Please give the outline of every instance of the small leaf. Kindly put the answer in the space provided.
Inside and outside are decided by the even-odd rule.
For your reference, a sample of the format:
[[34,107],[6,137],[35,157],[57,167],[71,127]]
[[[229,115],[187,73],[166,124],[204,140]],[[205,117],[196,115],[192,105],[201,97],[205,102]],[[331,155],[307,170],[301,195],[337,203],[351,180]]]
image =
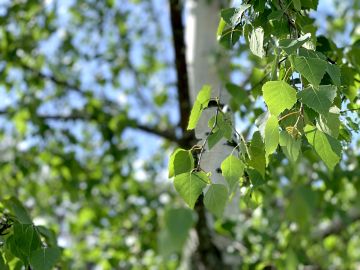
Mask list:
[[181,174],[175,176],[174,183],[175,188],[190,208],[193,208],[195,204],[203,189],[210,181],[209,177],[203,172],[189,172]]
[[254,55],[255,55],[261,58],[265,56],[265,52],[263,47],[264,35],[264,31],[262,27],[258,27],[254,29],[253,28],[250,38],[250,49]]
[[219,129],[217,131],[210,134],[208,138],[208,147],[210,151],[224,136],[224,134],[223,130]]
[[221,217],[224,211],[228,198],[228,193],[227,189],[224,185],[218,184],[211,184],[209,188],[205,195],[204,200],[204,204],[207,209],[217,217]]
[[193,225],[195,221],[192,210],[185,208],[171,208],[166,211],[164,217],[164,229],[160,233],[159,245],[160,250],[163,255],[168,255],[174,252],[181,252],[186,241],[188,237],[189,231]]
[[220,20],[217,30],[217,40],[219,41],[222,35],[224,28],[226,25],[226,23],[224,19],[222,18],[220,18]]
[[316,124],[317,128],[323,132],[335,138],[337,138],[339,134],[340,124],[340,118],[339,120],[340,110],[335,106],[330,108],[329,112],[325,114],[320,114]]
[[296,56],[291,58],[292,62],[293,65],[296,71],[297,71],[303,76],[314,86],[318,86],[320,83],[325,73],[327,66],[327,62],[321,59],[317,58],[312,58],[300,56]]
[[260,133],[258,131],[253,134],[253,135],[249,150],[250,154],[250,160],[248,161],[248,165],[252,167],[258,171],[262,176],[264,179],[265,177],[265,168],[266,164],[265,153],[264,144],[261,137]]
[[292,0],[293,2],[294,7],[297,11],[301,11],[301,0]]
[[333,64],[327,63],[326,71],[329,75],[335,85],[340,86],[341,84],[341,72],[339,67],[335,64]]
[[274,152],[275,152],[279,142],[279,126],[278,122],[277,117],[273,116],[270,116],[266,123],[265,130],[265,146],[266,156],[268,156]]
[[186,150],[182,149],[179,149],[179,151],[177,151],[175,155],[173,164],[174,170],[174,174],[175,176],[186,172],[190,172],[194,167],[194,159],[192,155],[191,151]]
[[301,147],[301,141],[302,140],[293,138],[292,136],[285,131],[281,131],[280,134],[279,143],[282,148],[283,153],[284,153],[289,160],[294,163],[296,162],[299,156],[300,151]]
[[324,162],[328,168],[332,171],[336,165],[340,160],[341,155],[342,147],[339,141],[328,135],[324,133],[312,126],[307,125],[304,129],[308,142],[312,145],[316,152]]
[[171,178],[174,176],[174,160],[175,156],[178,151],[183,150],[183,149],[178,148],[173,151],[173,152],[170,156],[168,164],[168,177]]
[[289,55],[293,53],[299,48],[303,45],[311,38],[311,34],[309,33],[306,34],[302,36],[297,39],[283,39],[279,41],[279,47],[282,49]]
[[252,5],[248,4],[243,4],[245,5],[240,5],[240,7],[238,8],[229,8],[221,10],[221,18],[229,25],[234,28],[235,27],[239,24],[240,24],[243,13]]
[[204,85],[198,94],[195,102],[193,107],[191,111],[190,117],[187,129],[191,130],[195,128],[203,110],[207,107],[211,97],[211,86],[207,85]]
[[46,247],[39,249],[32,252],[31,255],[30,259],[30,263],[33,268],[33,269],[40,270],[49,270],[53,269],[53,268],[59,259],[61,254],[61,252],[60,248],[52,247]]
[[337,90],[336,86],[330,85],[322,85],[317,88],[310,86],[302,91],[298,92],[298,98],[300,98],[305,105],[306,105],[317,112],[321,114],[326,114],[328,113],[333,101],[336,96],[336,92]]
[[230,192],[232,192],[232,191],[237,183],[239,183],[240,177],[242,177],[245,165],[243,163],[240,159],[232,155],[229,155],[221,164],[222,175],[228,183]]
[[290,86],[290,85],[283,81],[269,81],[263,85],[262,89],[264,97],[265,102],[267,105],[271,114],[277,117],[281,113],[286,109],[291,109],[296,102],[297,101],[296,96],[296,90]]
[[257,170],[249,168],[249,169],[246,170],[249,176],[252,186],[252,188],[256,188],[266,183],[262,176]]
[[4,201],[4,203],[6,207],[10,210],[11,214],[15,216],[18,222],[22,223],[23,224],[32,224],[32,220],[27,211],[20,201],[16,198],[14,197],[12,197]]
[[13,234],[6,243],[13,254],[14,255],[22,260],[26,264],[28,264],[31,252],[41,247],[41,241],[39,235],[36,230],[34,225],[30,224],[23,224],[15,223],[13,226]]

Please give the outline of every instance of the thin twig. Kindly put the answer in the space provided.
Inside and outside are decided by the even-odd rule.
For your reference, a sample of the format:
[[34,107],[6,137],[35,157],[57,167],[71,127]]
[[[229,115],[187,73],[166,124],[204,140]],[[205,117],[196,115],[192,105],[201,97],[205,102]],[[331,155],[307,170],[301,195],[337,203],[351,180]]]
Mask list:
[[298,111],[291,112],[285,115],[278,119],[279,122],[285,119],[290,116],[301,112],[300,110]]
[[355,108],[353,109],[348,109],[340,111],[340,113],[344,113],[352,111],[359,111],[360,109],[360,108]]

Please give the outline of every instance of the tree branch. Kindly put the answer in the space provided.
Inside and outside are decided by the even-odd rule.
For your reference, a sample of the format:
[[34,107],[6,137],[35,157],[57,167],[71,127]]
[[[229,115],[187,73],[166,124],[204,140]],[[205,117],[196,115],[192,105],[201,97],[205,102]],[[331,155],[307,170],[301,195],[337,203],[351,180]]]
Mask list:
[[[171,132],[172,129],[167,130],[161,129],[155,126],[148,126],[140,123],[136,120],[132,119],[128,119],[131,124],[126,127],[129,128],[137,129],[144,132],[161,137],[170,141],[178,144],[181,140],[174,134],[176,133]],[[63,121],[87,120],[91,120],[91,116],[82,114],[74,114],[70,115],[37,115],[36,117],[46,121],[46,120]],[[0,115],[9,115],[13,114],[13,112],[6,110],[2,110],[4,111],[0,111]]]
[[175,53],[175,61],[177,77],[177,90],[179,103],[180,121],[180,125],[185,134],[189,117],[189,113],[191,109],[191,105],[190,96],[188,75],[186,59],[185,53],[184,28],[182,22],[182,9],[181,4],[179,0],[169,0],[170,8],[170,14],[171,24],[173,36],[173,41]]
[[360,221],[360,213],[357,209],[353,209],[349,211],[349,215],[348,219],[336,218],[326,227],[323,229],[319,230],[314,233],[314,238],[319,239],[323,239],[327,237],[327,236],[339,234],[344,230],[351,224],[355,222]]
[[[183,132],[183,138],[181,141],[181,146],[189,150],[196,141],[194,132],[190,133],[186,132],[189,116],[191,109],[190,91],[189,86],[188,73],[186,59],[185,55],[186,49],[184,38],[184,28],[182,22],[182,8],[179,0],[169,0],[171,25],[173,36],[173,41],[175,52],[175,61],[177,77],[177,88],[180,116],[180,126]],[[194,269],[208,269],[208,270],[224,268],[224,265],[221,252],[217,246],[215,245],[211,236],[212,232],[206,218],[206,212],[203,200],[203,195],[201,195],[196,202],[195,210],[198,216],[197,222],[195,226],[199,241],[195,253],[192,257],[192,262],[194,265]]]
[[38,76],[38,77],[43,79],[48,80],[58,85],[72,90],[76,92],[83,93],[85,92],[77,86],[72,84],[67,81],[63,80],[61,80],[53,75],[49,75],[42,72],[33,68],[28,65],[24,63],[20,63],[22,68],[31,72]]

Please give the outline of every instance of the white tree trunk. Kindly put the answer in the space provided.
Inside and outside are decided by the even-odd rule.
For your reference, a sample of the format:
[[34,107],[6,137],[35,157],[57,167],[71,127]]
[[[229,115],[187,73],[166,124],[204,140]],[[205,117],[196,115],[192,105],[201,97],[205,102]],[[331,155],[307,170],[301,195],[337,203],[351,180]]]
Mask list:
[[[216,55],[221,49],[216,39],[216,34],[220,16],[220,0],[215,0],[211,1],[205,0],[186,0],[186,7],[185,39],[187,48],[186,55],[188,66],[189,80],[192,102],[194,102],[198,92],[204,84],[208,84],[212,86],[212,97],[219,97],[220,93],[221,103],[226,104],[229,98],[226,90],[222,88],[222,83],[220,79],[219,72],[223,72],[222,68],[227,61],[221,58],[221,63],[216,59]],[[225,181],[216,170],[220,165],[222,161],[229,153],[229,147],[224,147],[225,140],[221,140],[210,152],[206,151],[203,155],[201,163],[201,168],[212,173],[212,178],[213,182],[220,183]],[[209,132],[208,121],[211,117],[215,115],[216,108],[211,108],[204,111],[202,116],[195,131],[196,138],[203,140],[206,136],[205,133]]]

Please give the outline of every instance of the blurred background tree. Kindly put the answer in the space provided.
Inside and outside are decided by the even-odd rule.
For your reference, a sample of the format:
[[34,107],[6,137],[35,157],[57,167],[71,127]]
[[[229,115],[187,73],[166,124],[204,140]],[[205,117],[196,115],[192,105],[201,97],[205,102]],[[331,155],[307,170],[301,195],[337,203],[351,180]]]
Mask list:
[[[219,10],[230,5],[227,1],[129,0],[86,1],[68,0],[2,0],[0,4],[0,139],[0,173],[2,184],[0,191],[3,212],[12,207],[6,199],[16,197],[29,211],[35,225],[42,225],[54,232],[58,240],[53,245],[63,247],[61,258],[57,264],[61,269],[215,269],[222,267],[229,269],[296,269],[300,265],[306,265],[312,269],[356,269],[360,260],[359,213],[360,166],[358,135],[351,137],[359,128],[358,114],[356,110],[344,116],[345,125],[341,135],[349,138],[343,160],[333,173],[327,172],[317,157],[311,153],[294,168],[281,159],[271,164],[272,180],[251,196],[242,196],[223,218],[215,219],[200,204],[193,212],[185,207],[180,197],[174,193],[172,182],[167,179],[167,159],[177,145],[188,149],[196,142],[194,134],[185,132],[194,96],[203,83],[211,83],[215,89],[229,89],[231,107],[236,113],[237,127],[248,137],[252,135],[254,120],[265,110],[256,100],[266,75],[263,62],[251,54],[243,40],[229,52],[216,46],[216,27],[220,19]],[[341,74],[351,81],[346,94],[353,100],[358,100],[360,60],[359,1],[320,0],[317,12],[310,12],[310,28],[334,56],[342,56],[335,61],[350,61],[352,67]],[[6,246],[2,246],[3,261],[12,269],[21,269],[23,261],[10,255]],[[258,4],[264,1],[250,1]]]

